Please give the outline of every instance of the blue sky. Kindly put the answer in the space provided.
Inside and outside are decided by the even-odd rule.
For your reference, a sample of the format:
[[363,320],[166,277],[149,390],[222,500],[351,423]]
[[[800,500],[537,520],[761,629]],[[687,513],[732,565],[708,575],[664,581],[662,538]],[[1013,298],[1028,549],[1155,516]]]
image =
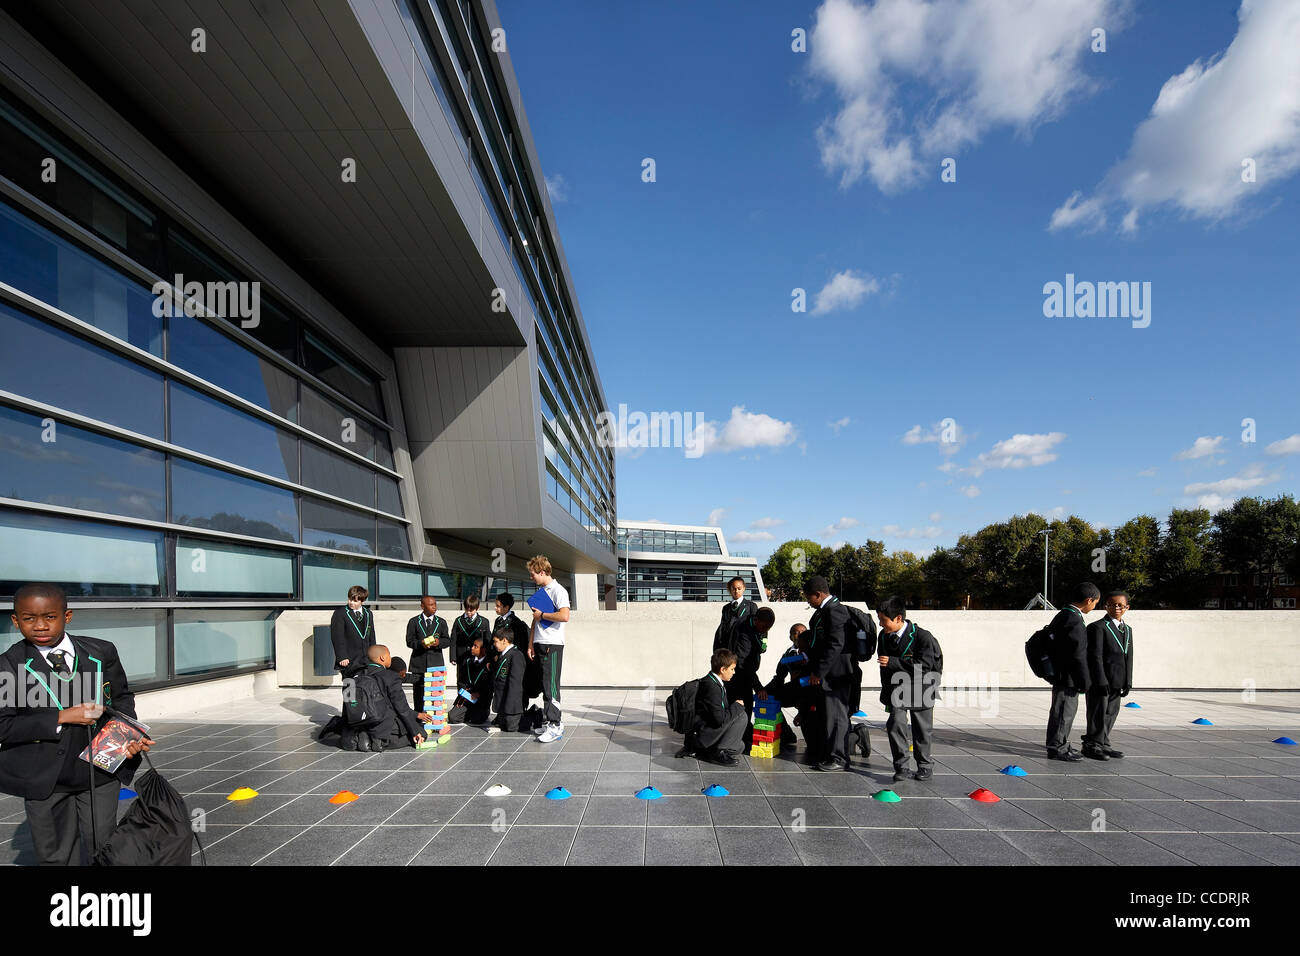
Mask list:
[[[1012,19],[1009,5],[916,0],[659,4],[497,0],[607,398],[614,409],[703,413],[705,453],[689,458],[682,448],[633,448],[618,454],[619,517],[722,525],[732,545],[761,557],[791,536],[833,544],[874,538],[922,553],[1014,513],[1078,514],[1100,527],[1199,503],[1216,508],[1242,495],[1297,492],[1300,416],[1296,394],[1300,274],[1300,4],[1255,0],[1240,19],[1240,3],[1040,0]],[[1076,281],[1150,283],[1150,325],[1136,329],[1129,317],[1045,317],[1044,285]],[[807,31],[807,53],[791,51],[793,29]],[[941,162],[956,160],[956,182],[941,182]],[[807,311],[791,311],[793,289],[806,290]],[[1105,52],[1092,52],[1094,27],[1105,28]],[[1242,182],[1242,159],[1254,159],[1255,182]],[[1242,442],[1244,418],[1255,419],[1255,442]],[[642,181],[644,158],[655,160],[655,182]]]

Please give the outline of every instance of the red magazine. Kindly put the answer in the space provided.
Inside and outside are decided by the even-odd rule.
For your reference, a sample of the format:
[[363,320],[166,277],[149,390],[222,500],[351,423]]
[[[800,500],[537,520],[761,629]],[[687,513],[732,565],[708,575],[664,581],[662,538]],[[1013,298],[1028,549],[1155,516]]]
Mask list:
[[150,738],[148,726],[122,714],[115,712],[101,728],[90,745],[80,755],[80,759],[91,761],[90,752],[94,753],[93,764],[106,772],[114,773],[128,757],[127,748],[128,744]]

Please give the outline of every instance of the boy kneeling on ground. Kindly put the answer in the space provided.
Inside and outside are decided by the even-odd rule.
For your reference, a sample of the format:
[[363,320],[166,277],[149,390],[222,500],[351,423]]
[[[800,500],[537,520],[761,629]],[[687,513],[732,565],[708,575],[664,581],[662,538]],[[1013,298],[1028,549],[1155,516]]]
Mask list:
[[[389,667],[392,662],[388,648],[383,645],[374,645],[367,650],[367,665],[354,676],[354,681],[375,681],[378,686],[377,699],[387,699],[388,707],[379,706],[373,720],[362,726],[350,725],[344,730],[340,741],[342,749],[366,752],[376,752],[408,745],[413,746],[423,742],[422,723],[430,719],[426,713],[415,713],[407,702],[403,683],[397,673]],[[345,702],[345,709],[356,704]]]
[[722,648],[713,653],[710,665],[710,673],[700,680],[696,696],[696,726],[687,736],[684,750],[700,759],[724,766],[731,766],[737,764],[736,757],[742,750],[744,734],[749,724],[744,704],[741,700],[726,701],[725,684],[735,676],[738,658],[732,651]]

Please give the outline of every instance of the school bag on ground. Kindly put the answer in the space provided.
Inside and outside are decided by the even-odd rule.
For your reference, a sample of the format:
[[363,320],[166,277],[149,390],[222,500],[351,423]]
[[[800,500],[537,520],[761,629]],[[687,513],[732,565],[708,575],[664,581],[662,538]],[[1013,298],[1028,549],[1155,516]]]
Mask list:
[[363,671],[343,681],[344,703],[343,707],[344,717],[349,727],[356,728],[370,728],[378,725],[391,715],[391,704],[375,676]]
[[857,662],[865,662],[871,659],[875,654],[877,639],[877,633],[876,624],[867,613],[855,607],[846,604],[842,606],[848,611],[853,627],[854,633],[845,647],[844,653],[851,654]]
[[685,735],[695,728],[696,721],[695,706],[700,680],[696,679],[687,682],[673,690],[665,702],[668,724],[672,731]]
[[191,866],[192,843],[197,843],[201,857],[206,865],[202,846],[192,828],[189,811],[181,794],[157,772],[146,754],[149,770],[134,784],[137,796],[115,830],[94,856],[93,866]]
[[1034,675],[1050,683],[1055,683],[1056,670],[1053,658],[1053,633],[1050,624],[1033,633],[1025,644],[1025,652],[1030,668]]

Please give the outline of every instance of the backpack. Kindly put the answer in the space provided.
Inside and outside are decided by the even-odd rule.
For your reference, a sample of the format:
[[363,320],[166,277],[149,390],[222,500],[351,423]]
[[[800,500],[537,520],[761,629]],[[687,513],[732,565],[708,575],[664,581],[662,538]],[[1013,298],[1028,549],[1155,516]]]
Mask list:
[[1031,670],[1034,675],[1050,683],[1055,683],[1056,670],[1053,658],[1053,633],[1050,624],[1033,633],[1025,643],[1025,652]]
[[[149,769],[135,785],[137,796],[110,837],[95,855],[92,864],[98,866],[191,866],[191,843],[199,841],[192,829],[191,819],[186,803],[177,790],[160,775],[149,761]],[[203,849],[200,842],[199,851],[203,857]]]
[[373,674],[362,671],[343,681],[344,707],[344,716],[349,727],[356,728],[370,728],[378,725],[392,715],[391,705],[378,680]]
[[875,654],[877,639],[877,633],[876,624],[867,613],[855,607],[846,604],[843,605],[848,612],[857,636],[851,639],[852,647],[847,641],[844,653],[852,654],[856,662],[865,662],[871,659]]
[[672,731],[685,735],[695,728],[696,721],[695,705],[700,682],[700,678],[686,682],[675,689],[665,701],[668,724]]
[[521,714],[519,728],[520,732],[528,732],[543,725],[546,721],[544,711],[538,706],[534,704],[530,706]]

